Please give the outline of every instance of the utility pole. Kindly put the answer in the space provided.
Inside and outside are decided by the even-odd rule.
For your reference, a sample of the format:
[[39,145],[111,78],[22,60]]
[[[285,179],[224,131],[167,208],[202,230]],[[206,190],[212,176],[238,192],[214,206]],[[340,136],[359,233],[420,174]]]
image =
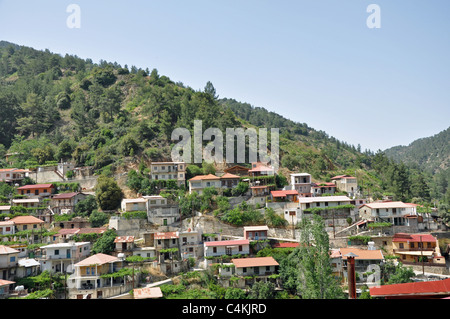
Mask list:
[[420,236],[420,245],[421,251],[422,267],[423,275],[425,274],[424,270],[424,266],[423,251],[423,247],[422,236]]

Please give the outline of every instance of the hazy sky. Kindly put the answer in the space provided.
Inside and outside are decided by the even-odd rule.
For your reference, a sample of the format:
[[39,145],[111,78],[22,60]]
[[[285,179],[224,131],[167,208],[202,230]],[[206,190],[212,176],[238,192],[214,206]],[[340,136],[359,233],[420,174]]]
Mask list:
[[[42,0],[38,1],[0,0],[0,39],[62,54],[70,53],[97,62],[101,59],[125,65],[151,69],[156,68],[160,73],[195,89],[203,89],[208,80],[213,83],[220,97],[232,98],[274,111],[294,121],[301,122],[346,142],[376,151],[397,145],[406,145],[418,138],[434,135],[450,126],[450,1],[378,0],[297,0],[293,1],[235,0],[86,1]],[[380,9],[381,28],[368,28],[366,20],[372,14],[366,10],[370,4],[377,4]],[[65,11],[70,4],[77,4],[80,9],[80,28],[68,28],[67,19],[72,13]]]

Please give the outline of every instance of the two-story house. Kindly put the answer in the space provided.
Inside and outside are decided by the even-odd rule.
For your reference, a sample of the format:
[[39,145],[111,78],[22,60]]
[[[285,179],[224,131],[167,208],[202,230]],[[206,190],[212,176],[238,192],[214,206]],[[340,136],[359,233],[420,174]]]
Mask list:
[[268,237],[268,230],[269,230],[268,226],[264,225],[260,226],[247,226],[243,227],[244,231],[244,239],[253,240],[266,240]]
[[[11,220],[14,224],[15,230],[16,233],[21,231],[28,230],[33,230],[34,234],[34,236],[37,236],[38,232],[42,230],[42,228],[44,225],[44,221],[40,219],[30,215],[25,215],[27,216],[17,216],[11,219]],[[37,237],[33,239],[37,241]]]
[[159,265],[159,269],[164,273],[168,273],[172,274],[177,273],[183,270],[183,265],[181,257],[180,245],[179,238],[179,232],[158,232],[153,234],[154,241],[154,245],[156,252],[157,258]]
[[17,188],[18,193],[21,195],[25,195],[31,197],[37,197],[48,198],[53,194],[55,193],[55,186],[52,184],[37,184],[33,185],[28,185],[22,186]]
[[37,260],[39,261],[40,265],[42,271],[48,271],[52,273],[70,271],[69,267],[73,267],[73,264],[79,261],[88,257],[91,251],[91,246],[90,242],[69,242],[67,243],[59,243],[47,245],[41,247],[42,256],[38,257]]
[[417,219],[418,217],[415,204],[404,203],[400,201],[387,202],[378,202],[368,203],[364,204],[359,207],[359,217],[364,220],[372,220],[375,222],[388,222],[395,226],[406,226],[417,227]]
[[0,182],[4,182],[6,183],[13,184],[20,183],[26,176],[29,171],[24,169],[12,168],[7,168],[5,169],[0,169]]
[[250,241],[247,239],[239,239],[237,240],[232,240],[212,241],[204,242],[204,249],[205,265],[208,266],[212,264],[215,258],[216,260],[225,255],[229,256],[238,255],[246,255],[250,254]]
[[336,186],[334,183],[330,182],[324,182],[320,183],[312,183],[311,186],[311,190],[312,196],[321,196],[325,194],[327,195],[331,195],[335,194],[336,190]]
[[122,199],[121,204],[121,209],[123,212],[144,211],[148,211],[148,199],[144,198],[131,198],[129,199]]
[[82,260],[74,265],[74,272],[67,278],[67,284],[69,295],[69,299],[101,299],[119,295],[130,291],[133,287],[133,280],[127,280],[128,275],[120,276],[112,276],[125,266],[125,262],[123,258],[100,253],[98,253]]
[[207,174],[209,175],[198,175],[190,179],[189,180],[189,192],[191,195],[194,191],[197,192],[200,196],[202,193],[204,188],[211,187],[215,187],[213,188],[220,189],[221,187],[221,178],[212,174]]
[[133,236],[119,236],[114,239],[115,250],[114,255],[118,255],[117,256],[121,253],[125,255],[125,257],[127,257],[133,255],[133,250],[135,247],[134,240],[135,242],[135,237]]
[[290,185],[291,189],[296,190],[298,193],[300,197],[311,197],[312,195],[311,186],[312,188],[312,182],[311,175],[308,173],[293,173],[295,174],[290,174]]
[[79,192],[72,192],[68,193],[63,193],[55,195],[52,197],[50,205],[54,213],[59,214],[69,214],[73,213],[76,205],[81,201],[85,199],[89,195]]
[[225,282],[230,276],[238,277],[238,279],[234,286],[241,288],[245,288],[245,286],[251,286],[256,281],[265,281],[263,282],[271,281],[270,276],[278,273],[279,263],[272,257],[255,257],[251,258],[235,258],[231,260],[231,263],[227,263],[220,267],[219,272],[221,278],[221,282],[226,286],[230,284]]
[[434,266],[441,266],[445,267],[445,260],[440,251],[437,238],[430,234],[419,234],[397,233],[393,235],[392,244],[394,255],[398,256],[400,261],[405,264],[412,265],[422,265],[422,260],[425,265]]
[[342,273],[346,281],[347,279],[348,268],[347,261],[347,254],[352,253],[356,255],[355,260],[355,272],[359,274],[360,280],[364,281],[364,274],[379,270],[380,270],[381,265],[384,261],[384,256],[382,250],[376,250],[373,246],[369,246],[368,249],[356,248],[352,247],[342,248],[338,248],[342,258]]
[[16,270],[18,265],[19,251],[4,245],[0,245],[0,279],[7,280],[13,280],[16,275]]
[[203,250],[202,231],[189,228],[186,230],[179,232],[180,243],[181,255],[182,259],[193,258],[197,259],[203,256]]
[[186,176],[186,163],[182,162],[151,162],[151,180],[176,180],[178,185],[181,186],[185,184]]
[[337,190],[348,193],[348,196],[352,197],[356,195],[358,192],[358,187],[357,178],[349,175],[339,175],[331,178],[331,180],[336,186]]
[[143,196],[143,198],[147,200],[147,214],[149,222],[159,225],[167,226],[177,221],[180,217],[180,213],[179,206],[174,203],[169,203],[168,199],[162,196],[158,195],[152,195],[150,196]]
[[14,222],[8,219],[9,220],[1,221],[0,222],[0,235],[13,235],[15,232],[15,226]]

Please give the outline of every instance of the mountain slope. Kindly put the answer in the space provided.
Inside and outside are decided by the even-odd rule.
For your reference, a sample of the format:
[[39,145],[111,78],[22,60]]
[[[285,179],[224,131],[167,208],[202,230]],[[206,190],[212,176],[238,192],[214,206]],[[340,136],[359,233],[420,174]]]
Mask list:
[[406,146],[395,146],[384,151],[386,155],[396,161],[402,161],[406,163],[413,164],[433,174],[447,170],[450,166],[450,127],[445,130],[433,136],[419,139]]
[[[27,47],[0,42],[0,167],[11,166],[22,168],[50,165],[60,161],[73,161],[79,166],[92,166],[96,173],[110,175],[115,172],[126,172],[135,167],[144,172],[150,161],[171,161],[171,151],[175,142],[170,137],[175,127],[187,128],[193,137],[194,119],[203,120],[203,129],[218,128],[223,132],[228,128],[249,127],[280,128],[280,173],[288,177],[290,172],[309,172],[315,181],[329,181],[332,176],[342,174],[356,175],[363,190],[371,195],[393,193],[399,198],[424,197],[412,185],[412,181],[427,180],[419,170],[402,167],[404,174],[395,174],[399,167],[383,154],[360,151],[358,147],[340,141],[324,132],[316,130],[303,123],[296,123],[273,112],[228,98],[218,99],[213,85],[208,82],[203,91],[197,91],[181,83],[175,83],[166,76],[160,75],[156,69],[151,70],[104,61],[97,63],[68,54],[64,56]],[[6,152],[17,154],[8,158],[9,164],[3,159]],[[445,192],[447,186],[443,183],[438,195]]]

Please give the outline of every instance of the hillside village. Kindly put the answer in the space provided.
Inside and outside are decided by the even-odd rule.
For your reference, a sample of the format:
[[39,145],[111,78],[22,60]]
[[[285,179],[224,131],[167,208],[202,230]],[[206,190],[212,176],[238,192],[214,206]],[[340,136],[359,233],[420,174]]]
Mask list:
[[[293,251],[299,246],[301,235],[299,225],[303,219],[321,216],[330,242],[329,255],[333,273],[348,298],[356,298],[368,292],[372,298],[421,297],[448,297],[450,293],[444,284],[449,280],[447,228],[433,209],[424,210],[417,204],[394,201],[391,197],[375,200],[360,191],[357,178],[349,175],[336,175],[328,182],[314,180],[308,172],[293,172],[283,178],[267,163],[258,162],[247,165],[230,165],[211,173],[186,178],[188,164],[181,162],[152,162],[149,168],[149,179],[159,185],[151,196],[126,191],[117,209],[105,211],[110,219],[99,224],[91,218],[74,213],[98,195],[95,190],[97,177],[89,167],[77,167],[70,163],[61,163],[53,167],[30,169],[0,168],[0,181],[14,187],[15,192],[0,203],[0,298],[50,298],[28,279],[44,274],[64,279],[52,284],[51,299],[123,299],[166,298],[182,280],[193,280],[197,273],[211,272],[221,289],[233,288],[248,292],[257,282],[270,283],[279,293],[284,291],[285,283],[279,273],[280,265],[274,252]],[[412,269],[415,273],[410,283],[380,285],[374,273],[390,260]],[[181,207],[180,189],[185,196],[210,196],[210,206],[200,208],[192,201]],[[230,212],[242,213],[247,210],[261,214],[264,218],[236,221]],[[217,196],[224,202],[224,209],[211,199]],[[102,249],[98,243],[103,237],[106,241]],[[429,295],[423,293],[431,282]],[[122,186],[127,178],[122,175]]]

